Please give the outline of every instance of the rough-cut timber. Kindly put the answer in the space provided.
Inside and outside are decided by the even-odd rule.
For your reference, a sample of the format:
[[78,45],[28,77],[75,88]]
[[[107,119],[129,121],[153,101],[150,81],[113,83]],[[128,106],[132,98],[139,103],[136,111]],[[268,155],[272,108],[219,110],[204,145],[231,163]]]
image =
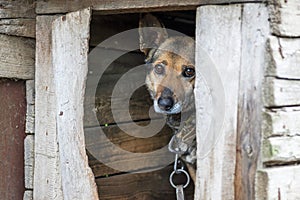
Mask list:
[[264,111],[263,116],[263,124],[262,128],[263,134],[264,137],[277,136],[291,136],[300,135],[300,107],[284,107],[286,108],[277,109],[273,109]]
[[271,77],[267,77],[265,80],[264,87],[264,93],[263,97],[264,99],[264,103],[266,107],[274,107],[291,106],[300,105],[300,81],[298,80],[291,80],[279,79]]
[[1,0],[0,3],[0,18],[10,18],[8,19],[15,18],[35,18],[35,0]]
[[241,55],[239,89],[239,97],[237,131],[237,149],[236,153],[237,157],[235,175],[235,199],[255,199],[255,176],[258,165],[258,158],[260,153],[260,149],[262,117],[262,110],[263,106],[262,99],[262,88],[264,73],[264,67],[266,66],[267,58],[266,45],[267,39],[270,33],[268,18],[268,11],[265,4],[245,4],[242,11],[241,34]]
[[26,125],[25,132],[28,133],[33,134],[34,132],[35,111],[35,89],[34,80],[27,80],[26,83],[26,100],[27,104],[26,119]]
[[300,36],[300,10],[299,3],[300,5],[300,0],[271,0],[269,5],[270,11],[270,15],[272,31],[275,34],[279,36],[291,36],[293,37]]
[[293,200],[300,199],[300,178],[299,180],[300,172],[300,166],[287,166],[285,167],[281,167],[265,169],[258,171],[257,176],[257,195],[256,199],[281,200]]
[[24,192],[23,200],[33,200],[33,191],[29,190],[28,190]]
[[263,152],[262,151],[263,157],[263,162],[268,165],[274,165],[290,163],[295,162],[299,162],[300,160],[300,136],[295,136],[293,137],[272,137],[264,140],[262,148]]
[[25,79],[33,79],[34,77],[35,51],[35,41],[32,39],[30,39],[0,34],[0,77],[14,78]]
[[35,108],[35,154],[34,177],[34,188],[33,195],[34,199],[48,200],[49,199],[63,199],[62,195],[60,175],[59,160],[56,126],[56,113],[53,78],[52,55],[51,50],[52,46],[51,39],[51,25],[56,16],[39,16],[37,19],[37,27],[36,62],[36,68],[35,87],[36,91]]
[[33,184],[34,166],[34,136],[32,135],[27,135],[24,142],[24,156],[25,174],[25,188],[28,189],[33,189]]
[[57,18],[52,25],[52,35],[53,63],[54,75],[53,79],[55,87],[56,110],[55,113],[57,128],[57,137],[59,145],[60,167],[60,171],[63,195],[64,199],[98,199],[97,189],[92,171],[89,167],[86,152],[83,126],[84,104],[84,97],[88,68],[89,36],[91,13],[91,9],[85,9]]
[[280,77],[280,78],[295,79],[300,79],[300,69],[299,65],[300,61],[300,38],[281,38],[273,36],[270,36],[268,44],[270,56],[270,58],[266,75]]
[[[229,5],[225,6],[202,6],[197,10],[196,35],[196,57],[197,77],[202,77],[211,85],[204,85],[200,78],[196,79],[196,86],[195,90],[196,96],[197,120],[197,139],[198,143],[197,148],[197,178],[195,195],[195,199],[212,199],[216,200],[223,199],[234,199],[234,187],[236,155],[236,146],[237,120],[239,73],[241,54],[241,13],[242,9],[241,5]],[[211,119],[210,114],[205,112],[211,107],[208,102],[200,102],[212,94],[214,102],[224,101],[219,103],[220,109],[224,109],[225,116],[224,119]],[[223,88],[212,88],[212,86],[217,81],[221,84],[223,84]],[[223,91],[225,94],[225,99],[216,99]],[[213,145],[210,152],[206,147],[211,140]],[[216,130],[217,123],[224,121],[223,126]],[[215,69],[210,73],[204,74],[205,69]],[[204,87],[208,87],[209,93],[203,94]],[[212,128],[211,134],[208,133],[210,123]],[[215,110],[217,118],[221,112]],[[203,155],[203,149],[207,151],[207,156]],[[208,59],[212,60],[210,63]],[[218,75],[220,79],[217,79]]]
[[58,0],[44,0],[42,1],[37,1],[36,10],[37,14],[63,13],[74,11],[91,6],[93,7],[93,10],[99,11],[99,14],[118,13],[129,13],[147,11],[145,12],[156,11],[163,11],[180,10],[195,9],[197,6],[207,4],[219,4],[239,2],[263,2],[260,0],[188,0],[184,1],[178,0],[167,0],[163,1],[159,0],[148,1],[144,0],[131,0],[127,1],[111,0],[87,0],[75,3],[71,0],[62,1]]
[[25,122],[26,105],[25,86],[25,81],[17,81],[5,79],[0,79],[0,106],[1,110],[0,115],[0,175],[1,179],[0,184],[0,198],[9,200],[12,199],[22,199],[24,191],[24,154]]
[[0,33],[10,35],[26,37],[35,38],[35,32],[36,20],[34,19],[0,19]]

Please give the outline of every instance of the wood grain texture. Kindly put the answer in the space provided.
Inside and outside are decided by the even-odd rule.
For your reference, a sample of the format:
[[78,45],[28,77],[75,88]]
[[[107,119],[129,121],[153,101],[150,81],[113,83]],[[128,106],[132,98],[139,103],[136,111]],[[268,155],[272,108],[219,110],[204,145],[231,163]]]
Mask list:
[[36,92],[35,107],[35,154],[34,177],[34,188],[33,195],[34,199],[39,199],[43,200],[52,199],[63,199],[61,187],[61,177],[59,164],[58,143],[57,139],[56,122],[55,91],[53,79],[54,73],[52,63],[52,54],[51,50],[52,46],[51,37],[51,23],[59,16],[39,16],[37,19],[37,31],[36,38],[37,36],[36,51],[36,65],[35,88]]
[[188,0],[184,1],[176,0],[164,0],[166,1],[155,0],[150,2],[145,0],[129,0],[125,1],[111,0],[95,0],[97,1],[90,0],[74,3],[70,0],[65,1],[55,0],[45,0],[41,1],[37,1],[36,10],[37,14],[63,13],[74,11],[84,8],[92,6],[94,11],[98,11],[99,14],[125,13],[141,12],[162,11],[182,10],[193,9],[200,5],[211,4],[221,4],[243,2],[263,2],[258,0]]
[[299,105],[300,103],[300,81],[296,80],[291,80],[279,79],[271,77],[267,77],[265,80],[263,94],[264,101],[264,105],[267,107],[275,107],[292,106]]
[[34,123],[35,119],[35,89],[34,80],[27,80],[26,83],[26,100],[27,104],[26,119],[26,125],[25,132],[28,133],[33,134],[35,131]]
[[24,154],[25,122],[26,106],[25,85],[25,81],[17,81],[5,79],[0,79],[0,106],[1,110],[0,115],[0,175],[1,179],[0,184],[0,195],[1,199],[22,199],[25,188],[24,185]]
[[20,19],[0,19],[0,33],[3,34],[18,36],[33,38],[35,38],[36,19],[22,19],[18,18]]
[[1,45],[0,54],[0,77],[14,78],[25,79],[34,79],[35,51],[35,41],[32,39],[30,39],[0,34],[0,47]]
[[300,36],[300,6],[299,8],[300,1],[298,0],[289,1],[283,0],[271,0],[269,6],[270,15],[272,31],[275,35],[282,36],[290,36],[295,37]]
[[57,128],[57,139],[59,146],[59,152],[62,190],[64,199],[98,199],[96,184],[94,181],[94,175],[88,165],[88,161],[86,153],[83,125],[84,105],[84,98],[87,74],[88,70],[88,55],[89,47],[88,42],[90,35],[90,27],[91,11],[89,8],[76,12],[70,13],[55,20],[52,25],[52,33],[53,65],[54,75],[53,79],[56,93],[55,97],[56,101],[56,108],[55,113]]
[[[197,178],[195,195],[195,199],[212,199],[216,200],[223,199],[234,199],[234,187],[236,155],[237,117],[238,109],[239,74],[241,54],[241,12],[242,10],[241,5],[229,5],[225,6],[202,6],[197,11],[196,36],[196,55],[197,77],[195,91],[197,117]],[[225,98],[221,104],[225,114],[224,119],[220,119],[219,112],[215,110],[215,115],[218,119],[211,119],[211,114],[203,113],[209,108],[214,108],[205,102],[201,102],[204,98],[203,94],[204,87],[208,87],[208,93],[206,96],[212,95],[211,91],[215,92],[213,98],[217,97],[219,93],[225,92]],[[201,73],[205,69],[215,68],[216,72],[207,77],[203,77]],[[214,141],[210,151],[208,150],[207,155],[203,156],[202,150],[207,146],[210,140]],[[224,89],[220,88],[211,88],[216,81],[221,81]],[[213,85],[204,85],[200,78],[200,76]],[[206,137],[208,131],[207,127],[211,122],[212,132]],[[223,126],[217,130],[216,125],[224,120]],[[208,62],[205,52],[213,62]],[[218,98],[213,100],[217,102]],[[215,77],[219,76],[220,80]]]
[[[176,199],[175,193],[175,189],[170,186],[169,179],[169,174],[172,172],[173,168],[171,165],[161,170],[146,173],[126,174],[104,178],[100,178],[96,180],[99,190],[99,194],[102,200],[130,200],[137,199],[158,200],[165,200]],[[192,200],[194,187],[191,182],[188,187],[184,190],[185,194],[186,200]],[[178,176],[176,180],[179,183],[185,183],[185,177]]]
[[258,171],[257,176],[257,195],[256,199],[266,199],[271,200],[300,199],[300,192],[299,194],[300,187],[300,178],[299,180],[300,172],[300,166],[285,166],[287,167],[282,167],[265,169]]
[[17,0],[19,1],[11,0],[1,0],[0,3],[0,18],[35,18],[35,0]]
[[263,114],[263,124],[262,128],[263,136],[266,138],[276,136],[295,136],[300,134],[300,108],[298,107],[285,107],[285,108],[266,110]]
[[24,156],[25,174],[25,188],[28,189],[33,189],[34,171],[34,136],[32,135],[27,135],[24,142]]
[[263,153],[262,159],[265,165],[271,166],[272,165],[280,165],[298,162],[300,161],[300,151],[299,153],[300,145],[300,138],[299,136],[296,136],[292,137],[272,137],[264,140],[263,142],[262,151],[263,149],[262,155]]
[[293,79],[300,79],[300,70],[299,66],[300,60],[300,39],[298,38],[281,38],[273,36],[270,36],[268,44],[268,50],[270,54],[270,58],[268,66],[266,73],[266,75],[271,76],[275,76],[280,78]]
[[[154,136],[149,138],[139,138],[131,136],[127,133],[121,130],[117,125],[112,125],[114,126],[102,127],[102,129],[106,136],[112,143],[118,147],[130,152],[135,153],[144,153],[154,151],[159,149],[167,145],[169,141],[173,134],[173,132],[170,128],[166,126],[158,133]],[[104,152],[107,146],[106,142],[97,140],[97,138],[89,137],[93,131],[96,131],[96,129],[90,128],[85,129],[86,145],[87,149],[94,148],[92,153],[89,157],[89,164],[93,171],[95,177],[110,175],[115,174],[120,172],[106,166],[99,161],[95,157]],[[113,152],[110,152],[109,157],[110,162],[114,162],[118,161],[120,165],[128,166],[128,169],[133,169],[136,167],[132,165],[136,162],[134,161],[126,160],[126,157],[120,158],[117,151]],[[148,125],[149,121],[139,122],[138,121],[137,125],[142,126]],[[165,167],[158,163],[157,166],[158,168]],[[134,159],[138,160],[140,159],[138,156]],[[132,130],[132,133],[138,130]],[[147,167],[144,169],[139,169],[144,171]],[[129,122],[128,126],[131,124]],[[109,164],[108,162],[104,164]]]
[[267,39],[270,33],[268,18],[268,11],[265,4],[244,4],[242,14],[241,34],[242,36],[240,77],[239,84],[239,96],[238,111],[236,155],[237,156],[235,174],[235,199],[255,199],[255,176],[258,165],[258,159],[260,155],[261,127],[263,103],[262,102],[262,87],[264,75],[264,67],[267,61],[266,56],[267,55],[266,46]]

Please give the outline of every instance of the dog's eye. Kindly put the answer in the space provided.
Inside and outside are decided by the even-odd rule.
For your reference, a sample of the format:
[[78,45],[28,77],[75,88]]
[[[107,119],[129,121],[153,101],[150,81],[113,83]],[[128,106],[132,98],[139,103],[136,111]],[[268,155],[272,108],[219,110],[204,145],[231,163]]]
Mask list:
[[195,76],[195,69],[191,67],[186,66],[185,68],[184,66],[184,69],[182,73],[183,76],[186,77],[190,78],[191,77]]
[[156,64],[158,65],[155,65],[154,70],[156,74],[163,74],[165,71],[164,65],[160,64]]

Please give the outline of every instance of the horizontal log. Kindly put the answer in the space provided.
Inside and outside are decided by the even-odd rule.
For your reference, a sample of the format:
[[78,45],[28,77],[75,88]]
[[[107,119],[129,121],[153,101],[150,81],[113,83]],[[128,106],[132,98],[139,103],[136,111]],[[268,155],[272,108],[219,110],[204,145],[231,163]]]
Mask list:
[[14,78],[25,79],[34,79],[35,59],[35,40],[31,39],[4,35],[0,34],[0,77]]
[[263,114],[263,123],[262,128],[264,137],[277,136],[292,136],[299,135],[300,133],[300,107],[284,107],[286,108],[266,110]]
[[[166,146],[168,143],[173,133],[171,129],[166,126],[161,130],[154,136],[147,138],[139,138],[128,135],[131,134],[137,134],[139,130],[133,129],[129,134],[123,131],[116,125],[105,127],[101,127],[106,136],[112,144],[113,144],[117,147],[125,150],[129,152],[138,153],[145,153],[154,151]],[[97,136],[94,132],[98,129],[95,128],[85,128],[85,135],[86,147],[89,152],[90,149],[89,164],[92,169],[95,176],[103,176],[113,174],[118,172],[117,170],[106,167],[98,160],[97,161],[97,156],[101,155],[109,145],[104,141],[99,140]],[[122,165],[126,165],[128,169],[133,169],[136,167],[134,165],[135,161],[129,161],[124,157],[120,158],[117,151],[112,151],[107,155],[102,156],[109,156],[109,163],[118,161]],[[150,121],[146,121],[144,122],[138,122],[137,125],[142,126],[146,126]],[[165,167],[158,164],[157,166],[158,168]],[[141,160],[138,156],[134,159]],[[139,170],[144,170],[143,168]],[[130,123],[127,125],[130,126]]]
[[288,199],[293,200],[300,199],[300,192],[299,194],[300,186],[300,178],[299,180],[300,172],[300,166],[287,166],[285,167],[280,167],[265,169],[261,170],[257,172],[257,181],[256,188],[257,186],[256,195],[256,199],[281,200],[279,199],[286,200]]
[[0,33],[10,35],[21,36],[26,37],[35,38],[35,30],[36,20],[34,19],[0,19]]
[[269,39],[268,44],[270,55],[270,60],[269,65],[268,65],[266,74],[270,76],[274,76],[282,78],[295,79],[300,79],[300,70],[299,66],[300,56],[300,38],[281,38],[273,36],[272,35]]
[[0,18],[35,18],[35,5],[36,1],[34,0],[16,0],[18,1],[12,0],[8,0],[4,1],[0,1]]
[[278,165],[295,162],[299,162],[300,160],[300,136],[296,136],[292,137],[272,137],[264,140],[262,150],[263,148],[263,159],[262,157],[263,162],[267,165]]
[[266,107],[278,107],[287,106],[300,105],[300,81],[296,80],[287,80],[279,79],[271,77],[267,77],[265,81],[263,95],[264,103]]
[[[135,199],[154,199],[165,200],[176,199],[175,193],[175,189],[170,185],[169,180],[169,176],[174,167],[170,166],[160,170],[147,173],[130,174],[126,174],[104,178],[95,179],[98,186],[98,192],[101,199],[106,200],[110,199],[111,200],[120,199],[124,200]],[[188,187],[184,190],[186,199],[193,199],[194,187],[191,182]],[[176,181],[183,184],[187,181],[184,176],[178,175]]]
[[300,36],[300,10],[299,3],[300,5],[300,0],[286,1],[288,0],[271,0],[269,6],[272,31],[275,35],[284,36],[291,36],[293,37]]
[[36,10],[37,15],[38,14],[63,13],[74,11],[84,8],[92,6],[95,11],[100,11],[96,13],[102,14],[125,13],[141,12],[160,11],[183,10],[192,9],[196,9],[197,6],[211,4],[237,3],[246,2],[262,2],[262,0],[188,0],[184,1],[176,0],[167,0],[163,1],[157,0],[152,1],[140,0],[119,1],[117,0],[87,0],[75,3],[70,0],[63,1],[57,0],[45,0],[43,1],[37,1]]

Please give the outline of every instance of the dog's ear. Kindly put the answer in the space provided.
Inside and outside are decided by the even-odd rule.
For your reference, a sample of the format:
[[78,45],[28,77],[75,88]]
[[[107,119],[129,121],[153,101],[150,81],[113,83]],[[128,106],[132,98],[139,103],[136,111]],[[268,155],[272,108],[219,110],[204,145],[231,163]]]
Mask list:
[[166,29],[165,29],[163,24],[154,16],[150,14],[147,14],[143,16],[141,15],[139,23],[140,49],[148,58],[149,56],[149,52],[152,48],[156,48],[163,42],[167,39],[168,35]]

